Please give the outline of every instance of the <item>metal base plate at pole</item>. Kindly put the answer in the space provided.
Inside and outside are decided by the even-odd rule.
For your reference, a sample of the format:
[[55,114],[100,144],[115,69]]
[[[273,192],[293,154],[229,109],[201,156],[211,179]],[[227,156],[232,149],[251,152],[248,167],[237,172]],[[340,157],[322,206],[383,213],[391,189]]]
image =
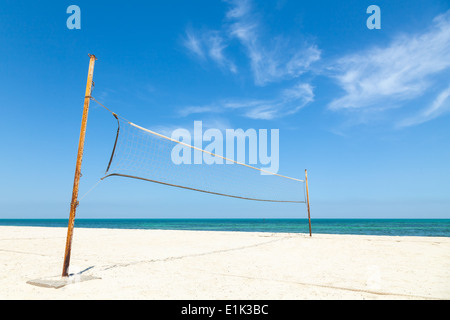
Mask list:
[[27,284],[40,287],[49,288],[59,289],[68,285],[87,281],[94,280],[98,280],[102,278],[88,275],[81,275],[77,274],[69,277],[63,277],[59,276],[50,278],[40,279],[33,280],[27,281]]

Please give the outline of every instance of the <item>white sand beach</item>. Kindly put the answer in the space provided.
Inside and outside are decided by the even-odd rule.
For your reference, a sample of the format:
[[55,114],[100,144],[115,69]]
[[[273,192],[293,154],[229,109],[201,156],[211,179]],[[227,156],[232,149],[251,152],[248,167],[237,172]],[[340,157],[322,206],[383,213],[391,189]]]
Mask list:
[[79,283],[75,274],[73,283],[59,289],[38,287],[26,282],[35,279],[58,278],[61,273],[65,244],[66,228],[14,227],[0,227],[0,299],[107,299],[212,300],[247,299],[251,300],[344,299],[450,299],[450,238],[331,235],[283,234],[231,232],[93,229],[75,229],[70,273],[102,278]]

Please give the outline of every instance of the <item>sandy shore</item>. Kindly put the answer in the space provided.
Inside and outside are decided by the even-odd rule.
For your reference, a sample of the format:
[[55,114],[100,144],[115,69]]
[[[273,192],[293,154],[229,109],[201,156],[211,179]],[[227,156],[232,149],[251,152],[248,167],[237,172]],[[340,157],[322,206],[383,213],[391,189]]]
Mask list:
[[44,288],[31,285],[26,282],[35,279],[58,278],[61,272],[65,244],[66,228],[0,227],[0,299],[133,299],[192,300],[203,299],[212,300],[223,299],[278,300],[307,299],[450,299],[450,238],[326,235],[287,234],[185,231],[85,229],[75,229],[70,272],[94,276],[102,279],[74,283],[59,289]]

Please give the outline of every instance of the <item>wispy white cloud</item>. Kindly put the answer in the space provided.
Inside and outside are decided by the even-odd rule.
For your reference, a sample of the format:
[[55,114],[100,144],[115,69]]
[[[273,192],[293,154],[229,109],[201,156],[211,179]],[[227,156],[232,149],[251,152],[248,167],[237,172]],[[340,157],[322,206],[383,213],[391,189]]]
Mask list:
[[[266,87],[276,82],[278,88],[273,98],[237,98],[233,99],[224,98],[207,105],[181,107],[178,115],[183,116],[197,114],[234,112],[248,118],[269,120],[293,114],[314,100],[313,88],[310,84],[299,81],[297,78],[309,70],[311,64],[319,60],[322,52],[315,45],[311,45],[301,40],[293,40],[281,35],[273,37],[265,32],[265,27],[251,0],[224,0],[229,6],[220,30],[195,31],[187,28],[184,40],[184,45],[189,52],[201,60],[213,62],[222,69],[234,73],[248,71],[256,87]],[[231,52],[238,54],[244,53],[248,63],[239,67],[233,62],[238,60],[229,56]],[[226,50],[232,46],[237,46],[240,50],[235,47],[231,50]]]
[[[264,30],[258,17],[249,10],[249,4],[247,1],[246,10],[240,9],[238,14],[226,14],[229,19],[229,24],[227,28],[230,37],[238,40],[245,50],[250,63],[256,85],[261,86],[282,80],[295,78],[306,72],[312,63],[319,60],[322,52],[315,45],[311,45],[303,42],[299,43],[281,36],[277,36],[270,38],[264,35]],[[229,12],[234,12],[237,7],[232,7]]]
[[217,63],[220,67],[230,71],[233,73],[237,73],[237,68],[235,64],[231,60],[225,56],[224,51],[227,46],[225,43],[223,38],[216,32],[212,32],[207,39],[208,51],[210,58]]
[[[450,10],[434,19],[429,29],[419,34],[402,35],[396,38],[387,46],[371,48],[358,53],[345,56],[335,62],[332,76],[344,91],[344,95],[333,100],[329,105],[330,110],[348,110],[361,111],[376,110],[381,111],[394,108],[404,107],[410,115],[412,102],[419,97],[431,94],[432,88],[444,84],[439,79],[443,74],[447,75],[444,85],[448,85],[450,76]],[[435,110],[440,110],[445,92],[444,90],[441,98],[437,98],[433,104]],[[424,113],[424,119],[433,119]]]
[[234,62],[226,56],[224,52],[228,45],[223,37],[216,31],[210,31],[201,33],[199,32],[195,32],[190,28],[186,30],[185,36],[183,39],[183,44],[190,54],[202,61],[208,60],[209,59],[213,61],[222,69],[233,73],[237,73],[237,68]]
[[271,101],[264,103],[260,103],[250,108],[245,114],[245,116],[254,119],[261,119],[268,120],[287,116],[295,113],[310,103],[314,101],[313,87],[309,84],[305,83],[301,83],[291,88],[283,90],[283,91],[279,97]]
[[432,102],[429,106],[416,115],[403,120],[398,123],[398,127],[404,127],[411,126],[423,123],[436,118],[446,113],[450,112],[450,86],[438,94],[438,95]]
[[186,36],[183,41],[184,46],[188,49],[189,52],[193,54],[197,57],[204,59],[205,57],[204,52],[202,46],[202,41],[191,29],[187,29],[189,30],[186,30]]
[[226,17],[230,19],[233,18],[240,18],[245,16],[250,12],[251,8],[251,1],[249,0],[224,0],[224,2],[227,2],[231,6],[227,13],[226,12]]
[[179,109],[179,116],[188,116],[194,114],[207,113],[211,114],[216,112],[216,114],[230,112],[237,113],[244,117],[253,119],[270,120],[293,114],[310,103],[314,101],[313,87],[306,83],[300,83],[288,89],[285,89],[273,99],[234,99],[220,101],[209,105],[199,106],[190,106]]
[[202,59],[208,57],[222,68],[233,73],[238,73],[238,68],[231,58],[225,54],[225,50],[231,45],[238,44],[246,54],[255,84],[261,86],[287,79],[293,79],[306,72],[312,63],[320,59],[321,51],[314,45],[308,44],[303,41],[293,40],[279,35],[273,36],[266,34],[262,21],[256,13],[250,0],[238,1],[228,0],[229,8],[225,15],[225,20],[220,30],[210,30],[194,33],[192,29],[188,29],[183,43],[189,52]]

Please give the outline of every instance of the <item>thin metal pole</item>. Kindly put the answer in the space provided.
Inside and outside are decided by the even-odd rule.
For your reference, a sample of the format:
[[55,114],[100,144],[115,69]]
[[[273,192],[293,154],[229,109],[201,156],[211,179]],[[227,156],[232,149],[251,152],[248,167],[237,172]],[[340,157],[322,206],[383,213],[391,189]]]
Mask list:
[[71,250],[75,217],[78,204],[78,198],[79,184],[81,173],[81,168],[84,146],[90,99],[92,89],[94,68],[95,62],[98,59],[93,55],[89,54],[90,60],[84,105],[81,128],[79,142],[78,151],[75,174],[73,188],[72,198],[70,206],[70,213],[67,236],[62,277],[69,277],[68,271],[70,263]]
[[305,181],[306,187],[307,203],[308,215],[309,225],[309,229],[310,235],[312,238],[311,223],[310,211],[309,194],[308,185],[307,170],[305,170]]

